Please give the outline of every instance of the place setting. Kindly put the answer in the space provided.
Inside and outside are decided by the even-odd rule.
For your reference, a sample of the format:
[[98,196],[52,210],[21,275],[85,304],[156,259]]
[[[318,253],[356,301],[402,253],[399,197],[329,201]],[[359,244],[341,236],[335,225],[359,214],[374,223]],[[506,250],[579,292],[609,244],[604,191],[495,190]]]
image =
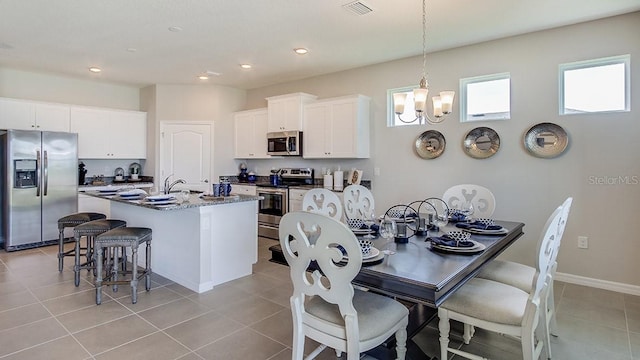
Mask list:
[[135,201],[143,199],[147,194],[144,190],[136,188],[132,189],[124,189],[116,193],[117,197],[122,200],[133,201]]
[[151,195],[144,198],[141,203],[147,205],[151,205],[157,207],[167,207],[176,206],[178,203],[178,199],[172,194],[161,194],[157,195]]
[[436,251],[446,253],[471,255],[476,254],[485,250],[486,246],[483,244],[471,239],[471,233],[463,231],[450,231],[441,236],[435,236],[429,237],[424,241],[429,241],[431,245],[429,249]]
[[492,219],[480,218],[472,219],[467,222],[457,222],[455,226],[467,232],[472,234],[485,235],[503,235],[508,233],[508,230],[497,224]]

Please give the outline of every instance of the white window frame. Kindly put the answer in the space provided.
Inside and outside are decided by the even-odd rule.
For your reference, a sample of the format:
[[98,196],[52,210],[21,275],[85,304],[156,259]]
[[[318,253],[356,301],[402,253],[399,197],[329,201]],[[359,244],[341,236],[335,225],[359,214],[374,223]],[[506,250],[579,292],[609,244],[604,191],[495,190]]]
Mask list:
[[[505,73],[500,73],[466,78],[460,79],[460,122],[473,122],[478,121],[501,120],[509,120],[511,113],[511,91],[510,72],[503,72]],[[467,114],[468,92],[468,85],[478,83],[500,80],[503,80],[508,78],[509,82],[509,90],[508,94],[509,111],[506,113],[486,114],[480,117],[477,116],[472,118]]]
[[[615,56],[589,60],[560,64],[559,67],[559,115],[573,115],[586,114],[603,113],[626,112],[630,111],[630,54]],[[624,109],[608,110],[592,111],[576,112],[578,111],[567,112],[565,108],[565,77],[564,75],[566,71],[605,66],[623,64],[624,64],[624,82],[625,80],[624,89],[624,103]]]
[[[396,123],[396,115],[394,109],[394,102],[393,95],[397,93],[410,93],[411,98],[409,96],[407,99],[407,103],[410,103],[410,99],[412,99],[414,89],[419,87],[414,85],[413,86],[409,86],[391,89],[387,89],[387,127],[409,126],[414,125],[421,125],[420,121],[416,121],[409,123],[404,123],[399,120]],[[415,112],[412,112],[405,120],[415,119]],[[405,115],[407,112],[407,108],[405,105]]]

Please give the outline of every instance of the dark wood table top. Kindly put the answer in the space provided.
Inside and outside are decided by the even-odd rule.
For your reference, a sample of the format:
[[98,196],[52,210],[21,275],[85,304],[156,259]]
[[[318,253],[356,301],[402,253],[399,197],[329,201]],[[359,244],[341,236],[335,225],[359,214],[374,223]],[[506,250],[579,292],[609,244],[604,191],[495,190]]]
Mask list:
[[[523,234],[524,223],[505,221],[495,221],[500,225],[507,229],[508,233],[504,235],[471,235],[471,239],[485,245],[486,249],[480,253],[471,255],[442,253],[430,249],[430,242],[425,242],[426,236],[412,236],[407,244],[397,244],[396,253],[383,261],[374,265],[364,266],[352,283],[386,294],[409,301],[426,305],[430,307],[437,307],[451,294],[479,271],[483,265],[495,258]],[[382,238],[373,239],[373,246],[381,250],[385,248],[388,241]],[[278,258],[279,246],[273,246],[277,251],[272,250],[272,261],[283,262],[284,258]],[[449,224],[443,231],[448,231],[458,229]]]

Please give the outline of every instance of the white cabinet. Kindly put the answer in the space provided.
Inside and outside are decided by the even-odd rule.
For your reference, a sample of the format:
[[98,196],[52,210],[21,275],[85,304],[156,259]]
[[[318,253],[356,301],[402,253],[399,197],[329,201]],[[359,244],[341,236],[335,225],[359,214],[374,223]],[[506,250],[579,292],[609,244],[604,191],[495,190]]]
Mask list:
[[235,145],[234,158],[247,159],[262,159],[271,157],[267,153],[267,123],[268,113],[267,109],[257,109],[255,110],[242,111],[234,114],[235,140]]
[[71,132],[78,133],[78,157],[85,159],[146,159],[146,113],[134,111],[114,110],[84,107],[71,107]]
[[268,132],[293,131],[303,131],[303,122],[304,106],[314,101],[317,97],[314,95],[302,93],[289,94],[265,98],[268,102]]
[[257,195],[257,191],[256,186],[252,185],[248,185],[232,184],[231,194],[246,195],[253,195],[253,196]]
[[0,98],[0,129],[34,130],[68,132],[70,131],[70,105],[56,104],[4,98]]
[[78,212],[95,212],[105,214],[109,219],[110,215],[110,206],[111,200],[107,199],[100,198],[79,193],[78,196]]
[[370,98],[362,95],[353,95],[344,97],[321,100],[305,106],[303,154],[304,158],[368,158],[370,153],[369,147],[370,141],[369,129],[370,119]]
[[303,201],[304,196],[308,190],[309,189],[300,189],[290,188],[289,191],[289,207],[288,211],[290,212],[295,211],[302,211],[302,207]]

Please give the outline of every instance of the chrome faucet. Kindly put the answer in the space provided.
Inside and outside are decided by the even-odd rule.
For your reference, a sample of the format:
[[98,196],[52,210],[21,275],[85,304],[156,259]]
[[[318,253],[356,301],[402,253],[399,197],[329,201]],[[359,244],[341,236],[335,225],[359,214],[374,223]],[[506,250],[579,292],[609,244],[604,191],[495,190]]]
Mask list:
[[169,182],[170,177],[174,175],[172,174],[171,174],[165,178],[164,183],[164,194],[169,194],[171,190],[175,185],[180,183],[182,184],[186,184],[186,181],[182,179],[175,180],[174,182],[170,183]]

